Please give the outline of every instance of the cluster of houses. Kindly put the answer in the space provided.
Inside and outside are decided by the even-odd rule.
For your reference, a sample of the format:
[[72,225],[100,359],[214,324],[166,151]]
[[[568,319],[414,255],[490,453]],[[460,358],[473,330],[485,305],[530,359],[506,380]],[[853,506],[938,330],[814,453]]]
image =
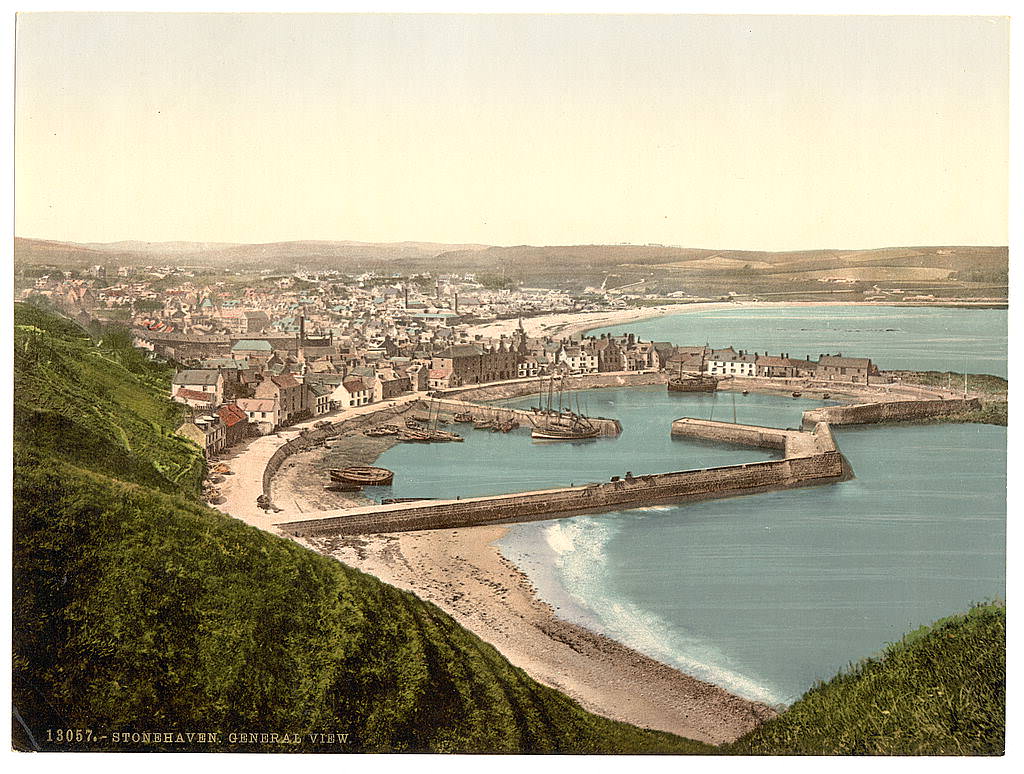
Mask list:
[[440,336],[425,342],[399,344],[388,337],[372,346],[358,346],[350,340],[305,333],[304,321],[300,318],[298,336],[161,334],[136,330],[136,344],[188,365],[173,376],[170,398],[189,407],[190,416],[178,432],[194,439],[214,455],[249,435],[271,433],[289,425],[343,409],[385,402],[404,394],[558,374],[571,375],[631,371],[701,372],[719,377],[805,378],[865,384],[881,375],[869,359],[820,354],[816,360],[781,355],[639,340],[632,334],[563,339],[528,337],[522,325],[511,335],[493,339]]

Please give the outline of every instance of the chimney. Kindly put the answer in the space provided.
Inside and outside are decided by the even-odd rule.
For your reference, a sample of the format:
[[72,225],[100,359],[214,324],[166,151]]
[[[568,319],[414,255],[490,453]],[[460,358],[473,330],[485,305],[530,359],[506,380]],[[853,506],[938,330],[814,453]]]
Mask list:
[[299,315],[299,339],[298,343],[300,348],[304,345],[305,335],[305,328],[304,315]]
[[454,294],[454,303],[453,310],[457,315],[458,313],[458,295],[457,290]]
[[404,293],[404,308],[408,309],[409,305],[408,290],[408,285],[405,285],[403,289]]

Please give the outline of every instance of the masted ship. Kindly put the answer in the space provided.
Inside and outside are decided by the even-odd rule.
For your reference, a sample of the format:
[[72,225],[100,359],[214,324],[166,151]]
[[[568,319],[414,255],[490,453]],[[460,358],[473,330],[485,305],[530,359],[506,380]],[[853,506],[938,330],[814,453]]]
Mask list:
[[677,392],[713,392],[717,391],[718,380],[713,376],[704,373],[705,354],[706,350],[702,350],[699,370],[696,374],[690,373],[684,374],[681,363],[678,375],[670,379],[667,384],[667,390]]
[[579,409],[577,396],[577,411],[563,407],[563,389],[560,382],[558,390],[558,408],[554,408],[555,398],[554,377],[551,377],[546,395],[542,392],[541,396],[543,405],[533,408],[531,437],[535,439],[548,440],[581,440],[595,438],[599,435],[599,430],[588,417]]

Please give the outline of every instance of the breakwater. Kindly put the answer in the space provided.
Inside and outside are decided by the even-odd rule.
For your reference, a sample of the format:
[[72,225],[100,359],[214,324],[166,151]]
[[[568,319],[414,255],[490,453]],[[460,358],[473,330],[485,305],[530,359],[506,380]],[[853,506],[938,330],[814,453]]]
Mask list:
[[786,457],[801,457],[829,451],[836,451],[835,443],[827,424],[823,422],[814,423],[812,432],[793,429],[784,429],[689,418],[676,419],[672,424],[671,434],[675,437],[684,437],[749,446],[782,450]]
[[978,398],[963,399],[885,402],[824,407],[803,412],[803,425],[808,426],[820,422],[837,425],[864,424],[897,421],[910,421],[939,416],[953,415],[980,409],[982,404]]
[[477,525],[541,520],[584,513],[624,509],[662,503],[706,500],[835,482],[849,478],[851,473],[841,453],[837,450],[827,425],[818,425],[813,432],[790,431],[805,436],[798,455],[779,460],[639,476],[615,477],[612,481],[510,494],[451,500],[419,501],[382,506],[370,506],[343,511],[306,514],[276,521],[275,526],[295,536],[344,535],[469,527]]

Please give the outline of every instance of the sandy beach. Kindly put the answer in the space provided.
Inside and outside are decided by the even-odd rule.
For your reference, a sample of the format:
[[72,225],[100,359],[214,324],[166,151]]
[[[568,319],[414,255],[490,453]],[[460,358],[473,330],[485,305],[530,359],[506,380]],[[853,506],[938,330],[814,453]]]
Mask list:
[[683,674],[610,639],[557,618],[552,607],[537,598],[531,583],[493,544],[506,530],[498,525],[455,530],[438,530],[342,538],[307,539],[304,544],[438,605],[468,629],[496,647],[511,663],[526,670],[532,677],[571,696],[589,710],[614,719],[715,744],[733,740],[775,714],[768,706],[741,699],[718,687]]
[[[705,302],[678,303],[647,307],[590,312],[557,313],[523,318],[522,325],[528,336],[535,337],[572,338],[595,328],[614,326],[670,315],[693,313],[722,309],[788,307],[819,307],[855,304],[862,306],[955,307],[959,308],[988,307],[992,304],[951,303],[947,304],[937,303],[929,304],[898,302],[799,301],[709,301]],[[519,326],[519,317],[472,325],[468,330],[469,334],[493,338],[512,334]]]

